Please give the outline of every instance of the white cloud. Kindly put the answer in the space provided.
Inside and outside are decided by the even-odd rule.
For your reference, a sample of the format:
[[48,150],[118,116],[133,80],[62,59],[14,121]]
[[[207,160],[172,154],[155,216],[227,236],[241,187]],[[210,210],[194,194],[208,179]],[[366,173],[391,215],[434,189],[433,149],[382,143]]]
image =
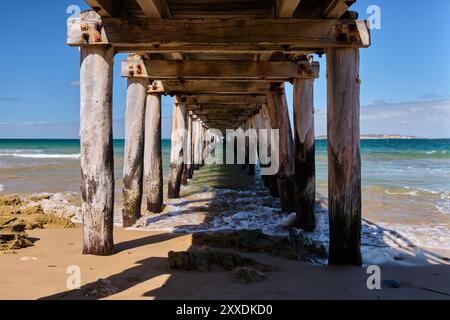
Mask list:
[[[361,134],[394,134],[411,135],[429,138],[435,137],[442,138],[450,138],[450,99],[439,99],[441,100],[420,101],[416,101],[400,103],[382,103],[361,108]],[[326,135],[326,109],[316,112],[316,127],[317,135]]]
[[72,87],[79,87],[80,85],[80,81],[73,81],[68,84]]

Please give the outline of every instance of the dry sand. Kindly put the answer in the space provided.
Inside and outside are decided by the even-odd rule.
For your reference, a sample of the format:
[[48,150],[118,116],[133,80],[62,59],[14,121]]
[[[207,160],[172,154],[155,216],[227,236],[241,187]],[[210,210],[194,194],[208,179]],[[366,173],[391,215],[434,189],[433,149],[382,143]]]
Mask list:
[[[32,230],[28,234],[37,240],[35,246],[23,249],[12,255],[0,254],[0,299],[88,299],[79,291],[69,291],[65,285],[68,277],[67,268],[74,264],[81,268],[83,286],[102,278],[108,280],[121,291],[108,299],[281,299],[450,299],[450,269],[444,260],[433,258],[435,264],[431,264],[425,254],[408,256],[400,263],[385,264],[381,266],[383,279],[399,280],[401,287],[396,289],[388,288],[373,291],[367,290],[366,281],[368,276],[365,268],[347,267],[330,267],[314,265],[305,262],[285,260],[261,254],[244,254],[263,263],[277,267],[278,271],[268,274],[268,279],[258,283],[243,285],[234,281],[229,272],[216,269],[208,273],[174,271],[169,269],[167,257],[170,250],[183,251],[191,247],[191,236],[162,233],[153,233],[123,230],[119,228],[115,229],[116,255],[109,257],[81,256],[82,232],[80,228],[66,230],[62,229]],[[449,257],[448,252],[440,252],[438,256]],[[404,264],[416,264],[416,266],[408,266]]]

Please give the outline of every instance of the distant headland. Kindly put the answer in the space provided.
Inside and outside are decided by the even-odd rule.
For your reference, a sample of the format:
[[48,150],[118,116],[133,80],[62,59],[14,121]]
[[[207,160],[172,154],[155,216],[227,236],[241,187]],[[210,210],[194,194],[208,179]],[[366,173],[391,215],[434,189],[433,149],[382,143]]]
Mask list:
[[[422,139],[424,139],[420,137],[407,135],[391,134],[384,134],[386,135],[380,134],[364,134],[366,135],[361,135],[361,139],[364,140],[405,140]],[[318,136],[317,139],[322,140],[326,140],[328,136]]]

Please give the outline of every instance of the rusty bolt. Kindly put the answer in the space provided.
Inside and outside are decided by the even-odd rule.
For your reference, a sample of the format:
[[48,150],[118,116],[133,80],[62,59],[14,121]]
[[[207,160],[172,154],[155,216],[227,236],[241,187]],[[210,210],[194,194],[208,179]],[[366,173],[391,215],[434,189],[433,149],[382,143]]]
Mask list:
[[98,33],[96,34],[95,34],[94,38],[95,42],[101,42],[102,40],[102,36]]
[[87,31],[89,28],[87,23],[86,22],[82,22],[84,23],[81,23],[80,27],[81,31]]

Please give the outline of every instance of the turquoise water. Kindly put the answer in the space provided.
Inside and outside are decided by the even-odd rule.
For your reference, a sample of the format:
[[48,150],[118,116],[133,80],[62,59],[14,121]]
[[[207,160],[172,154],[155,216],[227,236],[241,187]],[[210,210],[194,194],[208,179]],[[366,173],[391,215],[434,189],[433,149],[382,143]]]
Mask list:
[[[450,139],[438,140],[363,140],[361,147],[363,163],[362,176],[364,199],[366,203],[365,209],[368,213],[375,214],[388,210],[394,216],[410,215],[412,210],[418,214],[449,214],[450,172]],[[79,167],[80,155],[78,140],[0,140],[0,189],[5,193],[55,192],[68,191],[78,192],[80,171]],[[317,143],[317,178],[318,192],[327,195],[327,162],[326,141],[320,140]],[[120,195],[124,140],[115,140],[114,145],[115,168],[117,194]],[[167,176],[168,164],[170,156],[170,140],[163,140],[163,159],[165,176]]]

